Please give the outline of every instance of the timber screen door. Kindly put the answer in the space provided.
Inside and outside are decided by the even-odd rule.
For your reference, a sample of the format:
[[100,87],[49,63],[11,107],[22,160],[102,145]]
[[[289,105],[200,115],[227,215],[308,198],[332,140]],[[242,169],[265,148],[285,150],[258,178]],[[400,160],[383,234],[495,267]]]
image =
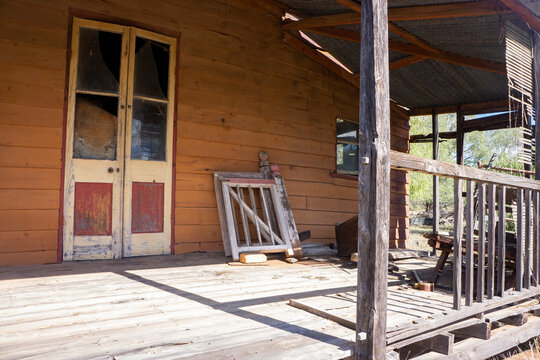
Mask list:
[[135,28],[74,18],[73,25],[66,135],[65,159],[63,239],[63,260],[108,259],[133,256],[171,254],[172,151],[174,98],[174,77],[176,46],[175,39]]

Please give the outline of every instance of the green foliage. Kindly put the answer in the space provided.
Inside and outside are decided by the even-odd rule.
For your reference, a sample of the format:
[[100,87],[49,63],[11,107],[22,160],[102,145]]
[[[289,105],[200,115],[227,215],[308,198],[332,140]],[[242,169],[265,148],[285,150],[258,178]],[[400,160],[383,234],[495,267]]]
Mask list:
[[[412,210],[428,210],[432,205],[432,200],[433,176],[410,171],[410,201]],[[428,134],[432,132],[431,116],[422,116],[418,117],[411,117],[411,134]],[[439,144],[439,159],[443,161],[455,162],[456,144],[456,140],[446,140],[442,139]],[[450,203],[453,198],[453,183],[450,179],[440,178],[439,183],[439,191],[441,204]],[[433,158],[433,147],[430,141],[425,143],[415,143],[410,145],[410,154],[428,158]],[[444,114],[439,116],[439,132],[455,131],[456,118],[454,114]]]
[[[521,129],[504,129],[481,132],[474,132],[465,134],[464,145],[464,157],[465,165],[477,167],[480,160],[483,164],[488,164],[493,157],[492,166],[521,169],[523,165],[518,162],[518,154],[520,150]],[[432,205],[432,191],[433,177],[430,175],[410,172],[410,202],[412,210],[429,210]],[[411,117],[410,122],[411,127],[410,134],[427,134],[432,133],[431,116],[420,116],[418,117]],[[439,145],[439,160],[456,163],[456,141],[441,139]],[[441,206],[443,208],[453,203],[453,183],[451,179],[440,178],[439,190]],[[432,159],[432,142],[416,143],[410,145],[410,154]],[[456,114],[444,114],[439,116],[439,132],[456,131]]]

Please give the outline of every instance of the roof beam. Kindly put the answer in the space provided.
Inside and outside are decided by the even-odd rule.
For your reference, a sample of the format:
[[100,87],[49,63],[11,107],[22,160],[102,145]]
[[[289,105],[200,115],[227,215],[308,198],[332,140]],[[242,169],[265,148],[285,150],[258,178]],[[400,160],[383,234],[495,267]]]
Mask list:
[[335,63],[327,57],[320,52],[309,45],[305,42],[301,40],[287,32],[283,32],[283,40],[320,64],[327,68],[331,71],[335,73],[357,87],[359,87],[359,83],[358,79],[352,74],[348,72],[340,66]]
[[445,62],[493,72],[501,74],[506,74],[506,65],[487,60],[471,57],[444,51],[439,51],[435,52],[424,49],[412,44],[404,43],[396,41],[389,41],[390,45],[389,46],[391,50],[397,51],[413,55],[421,56]]
[[[391,40],[388,41],[390,50],[398,51],[404,53],[423,57],[474,68],[498,73],[502,74],[506,74],[506,66],[502,64],[486,60],[462,55],[438,50],[428,50],[417,45]],[[306,29],[305,32],[319,34],[333,37],[355,42],[360,43],[360,34],[352,31],[328,27],[314,28]]]
[[[500,100],[485,102],[481,102],[461,105],[462,113],[465,115],[470,115],[486,113],[492,112],[507,111],[509,106],[508,99]],[[418,108],[409,110],[409,116],[416,116],[431,115],[433,111],[433,108]],[[455,113],[457,110],[457,105],[450,105],[435,108],[435,112],[438,114],[451,113]]]
[[[395,8],[388,9],[388,21],[395,21],[420,20],[427,19],[433,19],[476,16],[506,14],[512,12],[510,9],[501,9],[497,7],[495,2],[488,0],[482,0],[480,1],[475,1],[445,4],[429,5]],[[361,14],[356,12],[340,14],[312,17],[289,23],[283,27],[288,30],[302,30],[310,28],[352,24],[356,24],[361,22]]]
[[425,57],[413,55],[412,56],[408,56],[397,60],[395,60],[389,63],[389,69],[392,70],[416,63],[426,59]]
[[[439,51],[435,47],[416,36],[410,33],[390,21],[388,24],[388,30],[412,43],[428,50]],[[352,0],[334,0],[335,2],[340,4],[358,13],[361,13],[361,5],[356,2]]]
[[498,0],[512,10],[514,12],[535,31],[540,31],[540,18],[535,15],[530,9],[523,5],[520,1],[516,0]]
[[353,0],[333,0],[337,3],[352,10],[356,12],[361,13],[361,4],[360,4]]
[[388,29],[395,34],[400,36],[411,43],[416,45],[427,50],[437,52],[440,50],[413,34],[405,30],[391,22],[388,22]]

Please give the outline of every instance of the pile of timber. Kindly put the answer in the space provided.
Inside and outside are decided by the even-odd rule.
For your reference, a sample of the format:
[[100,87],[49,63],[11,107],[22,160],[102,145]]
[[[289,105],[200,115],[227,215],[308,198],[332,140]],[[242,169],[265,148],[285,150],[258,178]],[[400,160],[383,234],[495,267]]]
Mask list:
[[395,352],[399,354],[400,359],[434,360],[439,359],[484,359],[501,353],[540,335],[540,305],[538,299],[532,299],[506,308],[498,309],[450,324],[424,334],[390,344],[388,348],[389,352]]
[[[429,317],[405,324],[401,323],[396,326],[392,326],[387,329],[387,353],[402,359],[416,359],[420,360],[435,359],[483,359],[503,352],[540,335],[540,300],[536,298],[522,298],[522,300],[510,305],[496,306],[505,303],[503,298],[487,304],[484,312],[478,311],[479,306],[475,309],[459,311],[449,310],[439,316]],[[349,316],[344,316],[343,312],[335,311],[342,306],[324,306],[325,301],[320,297],[319,301],[300,300],[292,299],[288,302],[292,306],[333,321],[352,330],[356,330],[356,322]],[[356,300],[347,296],[347,300]],[[345,294],[335,294],[340,297]],[[423,302],[428,301],[427,297]],[[355,308],[354,304],[351,309]]]

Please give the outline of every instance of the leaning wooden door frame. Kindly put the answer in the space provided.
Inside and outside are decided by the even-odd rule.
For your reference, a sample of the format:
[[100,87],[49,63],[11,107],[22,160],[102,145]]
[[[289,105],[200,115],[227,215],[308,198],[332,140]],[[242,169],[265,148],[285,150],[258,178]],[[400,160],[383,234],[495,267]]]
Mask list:
[[[57,243],[57,262],[67,260],[64,256],[64,232],[66,227],[64,223],[65,211],[65,194],[67,170],[66,165],[66,156],[67,146],[72,146],[72,137],[70,142],[67,132],[69,117],[71,90],[71,84],[74,80],[71,74],[77,65],[73,63],[74,58],[72,49],[74,40],[74,25],[78,20],[123,27],[135,27],[141,30],[151,31],[157,35],[167,36],[175,40],[175,50],[171,52],[171,57],[174,61],[175,65],[171,68],[175,73],[169,73],[169,79],[175,85],[168,90],[175,94],[170,100],[174,101],[172,108],[172,117],[168,119],[172,124],[172,143],[170,147],[172,151],[171,160],[172,164],[171,175],[172,187],[170,197],[170,254],[174,254],[175,234],[175,204],[176,190],[174,186],[176,179],[177,119],[178,97],[177,93],[179,72],[180,42],[181,34],[178,32],[134,21],[79,9],[70,8],[67,25],[67,43],[64,100],[62,127],[62,153],[60,174],[59,209]],[[163,220],[167,222],[168,218]]]

